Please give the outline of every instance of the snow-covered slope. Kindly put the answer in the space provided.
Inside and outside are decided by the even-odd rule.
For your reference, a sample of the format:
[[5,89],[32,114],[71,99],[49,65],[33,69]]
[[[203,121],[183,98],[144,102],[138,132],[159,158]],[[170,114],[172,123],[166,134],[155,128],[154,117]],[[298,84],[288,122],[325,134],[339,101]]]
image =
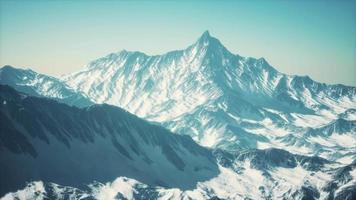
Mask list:
[[[275,149],[261,151],[249,151],[241,153],[233,154],[221,151],[214,152],[219,162],[219,175],[208,180],[197,183],[196,187],[189,190],[184,190],[177,188],[154,187],[143,183],[139,181],[125,177],[118,177],[115,181],[105,183],[93,182],[86,187],[81,189],[40,181],[29,183],[25,188],[12,193],[7,194],[2,198],[7,200],[18,199],[22,200],[33,199],[66,199],[70,198],[77,199],[97,199],[101,200],[120,199],[153,200],[183,199],[184,200],[193,199],[197,200],[216,199],[229,199],[233,200],[246,199],[292,199],[297,200],[316,199],[329,200],[333,199],[338,200],[353,200],[356,196],[356,163],[343,167],[336,167],[335,165],[317,157],[309,157],[294,155],[284,151]],[[263,157],[263,162],[257,160]]]
[[[189,135],[196,141],[205,146],[222,148],[231,150],[251,148],[257,148],[261,149],[273,147],[283,148],[293,152],[308,155],[319,155],[332,160],[343,159],[344,162],[350,163],[350,154],[355,154],[355,146],[356,138],[354,121],[356,116],[351,110],[356,108],[356,88],[342,85],[329,85],[316,82],[307,77],[285,75],[270,66],[264,58],[256,59],[237,55],[230,52],[215,38],[210,36],[209,32],[205,32],[194,44],[183,50],[169,52],[162,55],[150,56],[140,52],[129,52],[124,50],[93,61],[81,71],[60,78],[77,91],[86,94],[92,101],[120,106],[133,113],[148,120],[157,122],[174,132]],[[346,117],[350,121],[351,131],[346,134],[342,134],[336,129],[330,129],[329,134],[310,135],[310,129],[318,130],[322,127]],[[347,142],[347,146],[342,145]]]
[[0,69],[0,84],[8,85],[16,89],[16,90],[24,92],[34,96],[39,96],[51,98],[56,100],[70,105],[74,105],[79,107],[83,107],[94,104],[83,93],[77,92],[72,89],[66,84],[60,80],[56,78],[35,72],[30,69],[19,69],[9,66],[5,66]]
[[[16,91],[8,86],[0,85],[0,196],[5,199],[122,199],[266,199],[355,199],[355,178],[356,162],[346,165],[334,162],[315,156],[308,156],[293,154],[287,151],[273,148],[261,150],[251,149],[237,151],[213,150],[197,145],[191,138],[171,133],[165,129],[147,122],[117,107],[106,105],[95,105],[85,108],[72,107],[46,98],[32,97]],[[328,127],[338,127],[337,123],[349,123],[341,121],[329,125]],[[330,130],[323,126],[322,130]]]
[[117,107],[106,105],[96,105],[81,109],[57,102],[53,100],[28,96],[18,92],[7,86],[0,85],[0,189],[0,197],[8,192],[13,191],[23,186],[26,182],[39,180],[78,187],[96,181],[104,182],[111,181],[120,176],[133,178],[150,185],[180,188],[185,190],[194,187],[198,181],[205,181],[218,175],[218,167],[210,150],[204,148],[196,144],[190,137],[173,134],[161,127],[149,123]]
[[[34,72],[6,66],[0,69],[0,84],[9,85],[26,94],[17,92],[7,86],[0,86],[0,196],[9,192],[3,199],[86,199],[260,199],[354,199],[356,188],[356,88],[342,85],[329,85],[316,82],[307,77],[287,75],[277,71],[262,58],[258,59],[244,57],[231,53],[215,38],[206,31],[194,44],[183,50],[169,52],[162,55],[150,56],[140,52],[120,51],[91,62],[81,71],[63,77],[59,79]],[[115,106],[119,106],[151,122],[149,123]],[[216,150],[208,149],[196,144],[187,136],[182,135],[189,135],[200,144]],[[180,135],[175,135],[155,123],[159,124]],[[108,104],[92,106],[92,102]],[[25,186],[26,181],[30,184],[22,190],[15,191]]]

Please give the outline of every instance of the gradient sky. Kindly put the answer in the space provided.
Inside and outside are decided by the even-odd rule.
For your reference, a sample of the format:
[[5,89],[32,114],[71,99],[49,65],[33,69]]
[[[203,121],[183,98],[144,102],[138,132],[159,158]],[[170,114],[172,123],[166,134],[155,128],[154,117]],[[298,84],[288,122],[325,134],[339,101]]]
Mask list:
[[112,52],[116,52],[123,49],[140,51],[150,54],[161,54],[171,50],[182,49],[195,42],[205,30],[209,30],[211,35],[218,38],[229,50],[242,56],[257,57],[263,57],[278,70],[287,74],[308,75],[315,80],[328,83],[340,83],[356,86],[356,0],[314,0],[237,1],[137,1],[8,1],[0,0],[0,66],[8,64],[17,67],[29,67],[38,72],[56,76],[76,71],[84,67],[86,63]]

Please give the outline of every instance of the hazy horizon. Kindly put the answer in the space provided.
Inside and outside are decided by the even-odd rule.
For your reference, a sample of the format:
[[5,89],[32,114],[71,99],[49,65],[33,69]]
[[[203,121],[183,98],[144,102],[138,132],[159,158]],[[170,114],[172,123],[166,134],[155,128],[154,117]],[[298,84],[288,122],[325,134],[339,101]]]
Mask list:
[[338,83],[356,86],[356,2],[347,0],[341,1],[307,1],[289,2],[275,0],[270,2],[256,1],[241,1],[237,2],[229,1],[220,2],[216,1],[196,1],[192,2],[184,1],[119,1],[80,1],[76,2],[66,1],[33,1],[29,2],[17,1],[0,1],[0,66],[9,65],[16,67],[30,68],[38,72],[54,76],[78,71],[91,61],[111,53],[125,49],[131,51],[139,51],[151,55],[163,54],[170,51],[183,49],[194,43],[204,31],[208,30],[212,36],[219,39],[225,47],[233,53],[246,57],[264,58],[274,67],[281,72],[293,75],[307,75],[316,81],[334,84]]

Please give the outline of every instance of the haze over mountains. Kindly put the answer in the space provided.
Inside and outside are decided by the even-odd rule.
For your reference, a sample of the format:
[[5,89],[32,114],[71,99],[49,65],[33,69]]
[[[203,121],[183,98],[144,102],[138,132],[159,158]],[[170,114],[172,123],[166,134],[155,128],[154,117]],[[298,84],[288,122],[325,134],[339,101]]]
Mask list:
[[[99,162],[111,167],[117,166],[122,171],[111,168],[105,176],[95,169],[99,173],[89,177],[85,174],[86,185],[93,181],[111,181],[121,175],[130,179],[119,178],[115,180],[129,188],[128,194],[112,185],[95,185],[90,190],[69,188],[54,191],[52,182],[77,187],[76,183],[48,175],[39,175],[38,167],[27,167],[31,173],[21,172],[36,181],[43,180],[30,185],[31,189],[41,186],[41,194],[58,193],[71,191],[73,195],[84,195],[96,197],[108,187],[129,199],[150,193],[154,199],[170,196],[174,199],[193,197],[204,199],[216,197],[235,199],[281,199],[285,198],[302,199],[339,199],[355,196],[356,122],[356,88],[342,85],[329,85],[316,82],[308,77],[286,75],[276,70],[265,60],[239,56],[228,51],[218,40],[206,32],[192,45],[183,50],[174,51],[161,55],[150,56],[140,52],[119,51],[91,62],[81,71],[58,78],[51,77],[28,70],[24,70],[6,66],[0,69],[0,84],[6,84],[21,92],[42,98],[29,97],[4,86],[1,92],[2,101],[11,102],[2,105],[3,126],[8,128],[2,132],[2,149],[17,146],[9,158],[13,159],[11,167],[25,163],[29,166],[36,166],[44,162],[55,162],[47,157],[40,159],[41,152],[66,152],[67,147],[72,152],[85,152],[92,162],[96,162],[86,144],[94,146],[97,151],[110,157],[120,157],[126,165],[103,159]],[[19,159],[18,154],[31,153],[33,158]],[[150,122],[143,121],[114,106],[120,107]],[[60,143],[59,148],[47,140],[49,136]],[[187,137],[178,135],[188,135],[205,148],[196,144]],[[62,158],[61,162],[69,166],[74,164]],[[110,145],[103,149],[98,140]],[[123,169],[132,169],[133,165],[138,171],[127,172]],[[7,133],[25,135],[12,138]],[[23,118],[22,108],[30,112]],[[33,141],[42,141],[40,145],[31,145]],[[158,174],[162,170],[175,175]],[[60,153],[54,157],[65,158],[65,154]],[[43,132],[31,129],[34,124]],[[93,103],[105,103],[113,106],[105,105],[98,106]],[[31,179],[18,178],[19,183]],[[58,103],[42,97],[50,98],[65,104]],[[66,171],[59,167],[52,170]],[[83,166],[76,165],[78,171]],[[227,184],[231,190],[222,186]],[[177,177],[182,178],[182,182],[178,181]],[[150,148],[162,150],[146,150]],[[78,106],[71,107],[64,104]],[[180,188],[175,190],[166,188]]]

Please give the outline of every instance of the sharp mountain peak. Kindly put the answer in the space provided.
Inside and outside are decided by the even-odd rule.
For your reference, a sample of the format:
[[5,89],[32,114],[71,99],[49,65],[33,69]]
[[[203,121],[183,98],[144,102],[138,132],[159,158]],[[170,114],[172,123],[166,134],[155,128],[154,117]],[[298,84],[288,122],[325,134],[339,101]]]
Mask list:
[[192,48],[196,48],[201,49],[205,48],[210,47],[209,49],[213,50],[216,49],[220,49],[222,48],[231,53],[231,52],[227,50],[225,46],[216,38],[212,36],[211,35],[209,31],[207,30],[208,31],[204,31],[202,35],[191,45],[190,45],[184,49],[178,50],[174,50],[161,54],[155,54],[153,55],[147,54],[141,51],[123,49],[114,53],[110,53],[102,58],[115,58],[123,56],[137,55],[142,56],[151,56],[149,57],[156,56],[162,56],[175,52],[180,51],[184,51],[188,50]]

